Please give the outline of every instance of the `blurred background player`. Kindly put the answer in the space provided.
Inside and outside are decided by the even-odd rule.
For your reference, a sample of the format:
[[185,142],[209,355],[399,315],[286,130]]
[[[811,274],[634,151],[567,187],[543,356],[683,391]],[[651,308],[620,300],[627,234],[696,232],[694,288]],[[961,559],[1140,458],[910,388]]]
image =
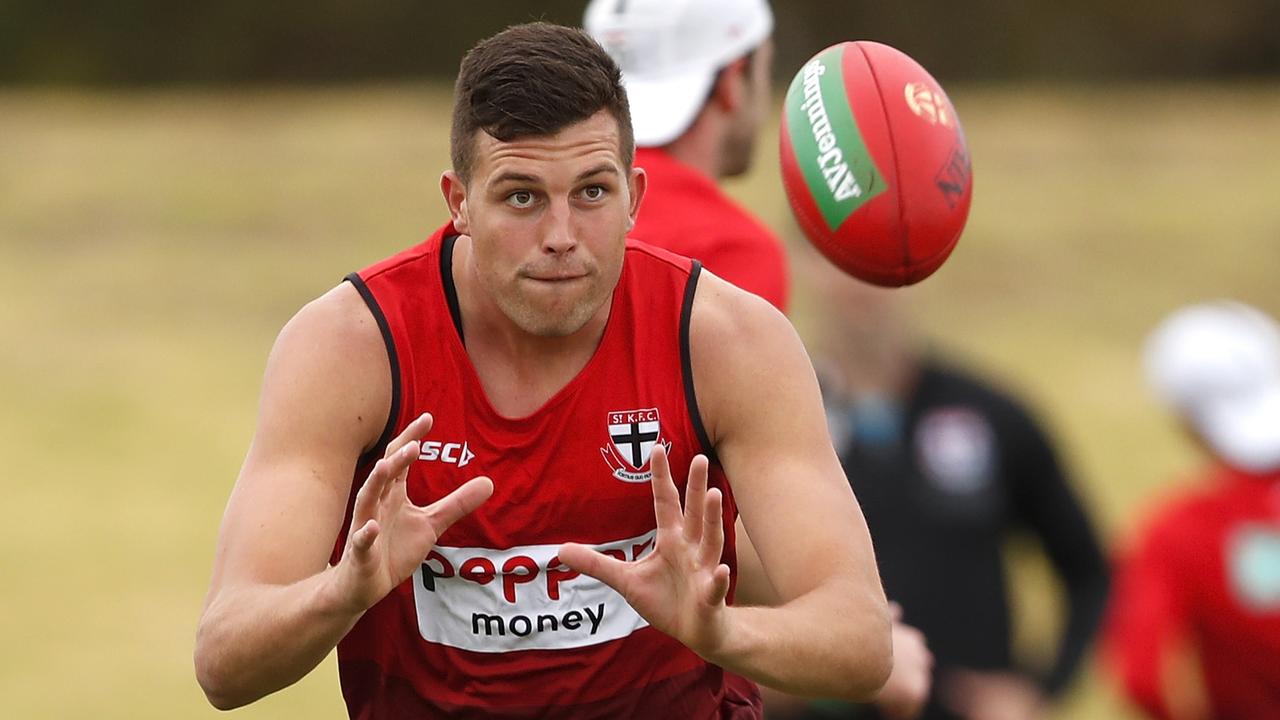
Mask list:
[[771,83],[773,15],[765,0],[595,0],[586,7],[584,26],[620,64],[630,101],[637,148],[635,164],[646,171],[649,183],[641,213],[630,236],[702,261],[706,269],[785,310],[789,285],[787,260],[783,243],[764,224],[718,188],[718,180],[743,174],[750,168],[757,135],[772,108]]
[[[789,291],[788,262],[783,242],[758,219],[722,191],[717,181],[744,174],[751,168],[756,139],[773,106],[771,91],[773,14],[765,0],[593,0],[585,9],[584,26],[620,64],[630,103],[636,143],[636,165],[646,170],[648,186],[636,224],[629,236],[701,260],[708,270],[786,311]],[[931,658],[921,633],[897,622],[894,628],[895,670],[877,702],[895,717],[913,717],[927,695]],[[767,604],[775,597],[748,547],[742,560],[743,576],[739,586],[739,602]],[[775,715],[788,699],[765,692]],[[746,538],[744,528],[738,527],[738,538]]]
[[[1096,630],[1105,601],[1109,577],[1098,539],[1045,432],[1017,400],[966,372],[943,362],[914,335],[898,291],[874,287],[849,278],[809,253],[804,267],[819,297],[816,362],[822,375],[833,440],[868,520],[887,595],[902,607],[904,621],[922,630],[936,659],[933,692],[922,718],[989,720],[1042,717],[1048,701],[1069,685]],[[1067,612],[1053,664],[1045,673],[1019,668],[1011,650],[1011,622],[1003,550],[1015,530],[1032,531],[1062,583]],[[875,717],[875,711],[855,712],[849,705],[813,705],[807,717]]]
[[1280,325],[1257,309],[1230,301],[1186,307],[1170,315],[1151,335],[1146,346],[1146,373],[1157,395],[1175,411],[1191,437],[1212,458],[1197,487],[1165,502],[1153,513],[1117,570],[1115,594],[1107,625],[1107,656],[1129,697],[1155,718],[1280,718]]

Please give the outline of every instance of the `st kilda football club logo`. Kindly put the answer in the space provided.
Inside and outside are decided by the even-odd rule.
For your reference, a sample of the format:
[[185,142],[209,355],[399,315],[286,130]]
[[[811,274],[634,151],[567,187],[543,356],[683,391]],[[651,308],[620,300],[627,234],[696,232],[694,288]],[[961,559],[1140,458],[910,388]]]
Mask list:
[[653,447],[660,442],[669,453],[671,442],[662,440],[658,409],[654,408],[609,412],[607,418],[607,427],[610,443],[601,449],[602,456],[617,480],[634,483],[651,482],[653,475],[652,470],[649,466]]

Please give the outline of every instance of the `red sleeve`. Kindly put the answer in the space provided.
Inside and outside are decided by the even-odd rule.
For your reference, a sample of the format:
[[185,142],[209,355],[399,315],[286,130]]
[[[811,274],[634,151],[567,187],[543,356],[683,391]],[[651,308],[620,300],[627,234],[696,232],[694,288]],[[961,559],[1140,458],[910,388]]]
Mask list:
[[708,244],[700,259],[706,269],[723,279],[766,300],[785,314],[787,310],[787,300],[789,289],[788,265],[785,251],[780,244],[773,242],[754,243],[725,241]]
[[1192,580],[1184,576],[1188,573],[1178,565],[1177,539],[1182,536],[1173,517],[1168,519],[1152,527],[1131,554],[1119,560],[1104,635],[1106,659],[1121,683],[1125,693],[1152,716],[1164,720],[1172,717],[1164,699],[1162,672],[1168,652],[1187,634],[1188,622],[1184,590]]

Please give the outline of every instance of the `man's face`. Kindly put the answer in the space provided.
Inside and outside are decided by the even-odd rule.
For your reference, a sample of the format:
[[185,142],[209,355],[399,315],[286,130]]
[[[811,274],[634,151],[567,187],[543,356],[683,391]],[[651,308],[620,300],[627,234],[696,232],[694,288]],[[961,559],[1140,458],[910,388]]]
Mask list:
[[757,136],[769,113],[772,87],[771,76],[773,53],[773,41],[767,38],[754,52],[744,77],[745,93],[744,101],[733,117],[725,138],[724,166],[721,175],[728,177],[743,174],[750,168]]
[[621,157],[618,124],[610,113],[602,111],[551,136],[529,137],[504,143],[481,131],[475,136],[474,161],[470,181],[465,187],[454,173],[447,173],[442,183],[457,231],[472,237],[471,263],[481,289],[513,323],[526,332],[538,336],[567,336],[581,329],[609,299],[622,269],[626,234],[632,226],[645,183],[642,170],[627,171]]

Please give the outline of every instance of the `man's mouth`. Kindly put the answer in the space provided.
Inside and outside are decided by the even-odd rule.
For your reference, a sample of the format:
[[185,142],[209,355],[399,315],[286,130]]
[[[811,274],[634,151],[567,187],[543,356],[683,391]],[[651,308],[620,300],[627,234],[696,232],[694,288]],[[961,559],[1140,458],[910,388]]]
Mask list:
[[527,279],[538,282],[555,284],[572,282],[586,277],[586,273],[576,272],[578,273],[530,273],[523,276]]

